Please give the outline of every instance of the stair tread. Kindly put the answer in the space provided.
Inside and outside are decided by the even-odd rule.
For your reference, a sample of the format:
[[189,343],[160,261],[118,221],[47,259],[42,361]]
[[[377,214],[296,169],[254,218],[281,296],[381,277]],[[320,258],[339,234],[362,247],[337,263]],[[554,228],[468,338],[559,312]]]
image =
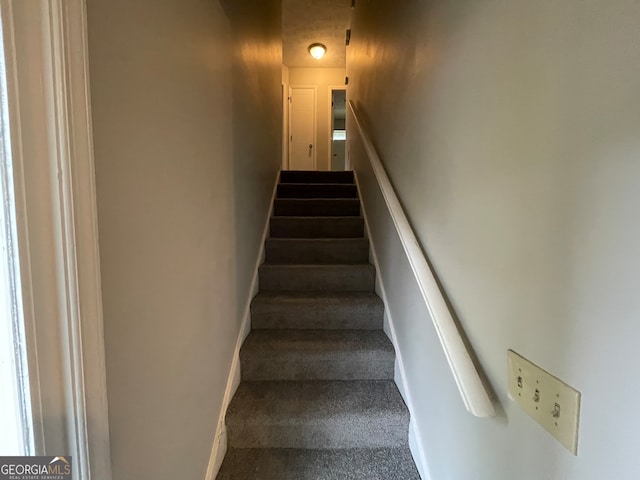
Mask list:
[[251,305],[252,321],[252,329],[340,329],[378,330],[382,329],[384,308],[382,300],[373,292],[269,292],[261,291],[254,298]]
[[297,199],[308,198],[357,198],[357,188],[355,184],[349,183],[332,183],[327,182],[323,183],[279,183],[277,187],[277,198],[292,198]]
[[247,449],[230,448],[216,480],[388,480],[396,479],[409,480],[421,480],[407,446],[396,448],[308,449],[281,448]]
[[260,289],[266,291],[363,291],[372,292],[375,288],[375,267],[367,263],[343,264],[272,264],[264,263],[259,268],[259,281]]
[[359,199],[357,198],[276,198],[274,201],[274,215],[279,216],[339,216],[352,217],[361,216]]
[[362,238],[320,238],[316,239],[300,238],[268,238],[265,243],[265,263],[272,264],[359,264],[369,262],[369,244],[367,239]]
[[[341,220],[345,221],[354,220],[358,219],[363,220],[364,217],[362,215],[354,216],[333,216],[329,215],[320,217],[311,215],[293,215],[287,216],[277,215],[273,215],[271,219],[302,220]],[[325,199],[328,200],[337,200],[335,199]],[[308,200],[315,200],[313,199],[305,199]],[[354,200],[352,199],[346,199],[349,200]],[[291,200],[290,198],[286,200]]]
[[353,448],[398,447],[406,445],[409,422],[409,413],[393,380],[308,380],[296,381],[281,380],[277,381],[242,381],[228,408],[226,418],[229,446],[248,448]]
[[281,353],[304,353],[312,357],[341,352],[380,352],[393,354],[394,350],[390,341],[383,331],[368,330],[312,330],[285,329],[281,330],[254,330],[249,334],[242,347],[241,355],[258,355],[267,357]]
[[370,292],[327,292],[323,291],[317,292],[276,292],[260,291],[254,298],[253,302],[258,302],[270,304],[281,303],[298,304],[302,304],[310,302],[326,304],[352,304],[358,302],[374,303],[382,305],[382,301],[377,294]]
[[262,264],[259,268],[264,270],[269,269],[296,270],[308,270],[327,271],[331,270],[340,271],[347,271],[356,269],[365,270],[375,270],[375,267],[371,263],[364,263],[350,264],[276,264]]
[[347,415],[371,421],[374,417],[386,417],[393,423],[409,421],[408,411],[393,380],[353,380],[349,381],[331,380],[314,380],[312,381],[245,381],[241,383],[229,407],[226,420],[229,425],[242,424],[263,425],[267,423],[276,423],[280,425],[298,425],[308,423],[323,422],[327,419],[344,419]]
[[329,182],[334,183],[353,184],[354,180],[353,171],[306,171],[286,170],[280,172],[280,183],[286,184],[291,183],[309,183],[307,182],[318,183]]
[[292,216],[273,216],[270,220],[270,232],[271,238],[359,238],[364,236],[364,220],[362,216]]
[[339,202],[360,203],[360,200],[357,198],[344,197],[328,198],[318,197],[320,198],[276,198],[275,201],[278,202],[293,202],[306,203],[317,202],[332,203]]
[[307,187],[307,186],[314,187],[320,186],[327,187],[338,186],[339,188],[346,187],[352,187],[356,184],[345,183],[315,182],[309,182],[311,183],[303,182],[286,182],[284,183],[279,183],[279,185]]
[[375,380],[393,379],[395,354],[392,344],[382,330],[317,330],[305,329],[284,330],[256,330],[251,332],[243,344],[240,354],[242,378],[249,381],[266,380]]
[[270,237],[265,240],[269,243],[306,243],[311,244],[315,243],[320,244],[343,243],[368,244],[368,240],[364,237],[350,237],[346,238],[340,237],[305,238],[292,238]]

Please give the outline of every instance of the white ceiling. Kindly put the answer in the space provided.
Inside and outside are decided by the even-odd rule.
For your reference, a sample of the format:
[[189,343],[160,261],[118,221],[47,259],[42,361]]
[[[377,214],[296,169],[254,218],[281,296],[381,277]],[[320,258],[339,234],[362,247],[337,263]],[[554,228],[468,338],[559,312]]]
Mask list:
[[[347,27],[348,29],[351,0],[282,0],[283,42],[283,63],[290,67],[346,67],[346,60],[345,36]],[[322,59],[316,60],[310,56],[307,49],[310,44],[317,42],[324,44],[327,48],[327,53]]]

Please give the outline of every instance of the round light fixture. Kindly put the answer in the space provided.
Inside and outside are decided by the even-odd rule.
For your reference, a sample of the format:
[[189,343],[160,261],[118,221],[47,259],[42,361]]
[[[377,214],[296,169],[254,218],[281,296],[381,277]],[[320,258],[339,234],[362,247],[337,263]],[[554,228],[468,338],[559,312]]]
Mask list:
[[320,43],[314,43],[310,45],[309,44],[308,50],[310,55],[316,59],[321,59],[325,54],[327,49],[326,46]]

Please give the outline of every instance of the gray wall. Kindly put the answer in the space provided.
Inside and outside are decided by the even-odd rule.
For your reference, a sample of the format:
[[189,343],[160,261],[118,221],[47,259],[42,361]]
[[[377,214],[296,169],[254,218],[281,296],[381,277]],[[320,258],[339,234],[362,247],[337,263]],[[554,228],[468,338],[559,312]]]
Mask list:
[[251,247],[236,254],[236,269],[240,274],[237,279],[239,313],[245,308],[259,248],[277,175],[281,167],[282,149],[282,61],[281,0],[220,0],[231,23],[233,34],[233,61],[232,76],[233,120],[232,124],[234,189],[234,218],[236,243],[247,244]]
[[240,323],[249,288],[280,156],[280,49],[276,47],[280,37],[280,11],[275,1],[253,6],[246,18],[255,24],[253,35],[232,26],[220,4],[207,0],[88,0],[90,67],[102,275],[109,411],[114,479],[204,479]]
[[[432,480],[562,480],[633,479],[640,477],[640,462],[635,451],[640,442],[640,419],[637,408],[640,385],[636,374],[640,303],[637,287],[640,283],[640,219],[637,206],[640,201],[640,104],[637,100],[640,83],[640,3],[633,1],[522,1],[434,2],[381,0],[377,2],[358,2],[353,14],[351,45],[348,49],[349,96],[362,111],[393,185],[504,410],[494,419],[476,419],[465,411],[417,291],[403,272],[407,269],[397,245],[358,143],[350,140],[351,154],[362,182],[368,213],[376,216],[374,235],[388,291],[395,309],[393,316]],[[583,392],[578,457],[571,455],[509,400],[506,391],[506,350],[511,347]]]

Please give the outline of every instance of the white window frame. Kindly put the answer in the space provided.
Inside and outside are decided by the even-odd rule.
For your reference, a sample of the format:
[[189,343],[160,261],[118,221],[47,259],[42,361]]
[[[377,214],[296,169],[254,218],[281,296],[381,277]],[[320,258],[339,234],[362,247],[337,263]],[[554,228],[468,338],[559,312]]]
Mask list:
[[16,217],[36,455],[73,455],[74,477],[80,480],[112,480],[111,471],[96,205],[88,73],[88,56],[85,0],[0,0],[4,35],[16,209]]

